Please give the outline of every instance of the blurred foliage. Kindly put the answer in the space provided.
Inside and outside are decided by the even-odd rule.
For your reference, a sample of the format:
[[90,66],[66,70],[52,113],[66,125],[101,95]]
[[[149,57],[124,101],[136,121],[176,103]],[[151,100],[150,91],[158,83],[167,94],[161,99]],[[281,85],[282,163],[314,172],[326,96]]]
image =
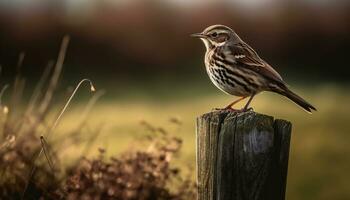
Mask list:
[[[190,175],[184,179],[180,175],[180,169],[170,165],[174,155],[180,150],[182,140],[178,138],[169,136],[168,132],[162,132],[159,136],[150,135],[145,135],[150,143],[146,150],[140,150],[136,151],[131,149],[116,158],[113,156],[109,162],[104,161],[105,149],[100,149],[100,155],[98,159],[90,160],[84,158],[78,166],[74,166],[63,187],[63,189],[58,193],[65,194],[67,199],[98,199],[149,200],[179,200],[196,199],[196,187]],[[158,132],[154,129],[153,134]]]
[[[179,152],[182,142],[180,138],[171,136],[164,128],[154,128],[146,122],[141,123],[152,133],[145,133],[143,139],[139,142],[145,141],[149,143],[146,149],[137,149],[132,148],[122,155],[117,157],[113,157],[110,162],[103,160],[104,149],[100,149],[100,155],[98,159],[80,158],[85,155],[98,135],[101,126],[96,126],[97,130],[90,131],[86,130],[86,120],[92,107],[100,96],[99,91],[94,95],[74,122],[75,128],[71,131],[64,131],[69,137],[56,138],[48,143],[49,134],[54,132],[63,114],[82,83],[89,82],[92,91],[96,90],[89,79],[84,79],[78,83],[54,121],[52,123],[50,113],[55,113],[53,102],[55,92],[61,72],[66,50],[68,45],[69,37],[64,37],[58,59],[54,67],[48,67],[37,84],[28,103],[24,103],[22,98],[25,85],[24,79],[20,73],[15,77],[10,105],[2,104],[1,99],[9,85],[4,86],[0,93],[0,176],[0,199],[107,199],[120,199],[131,200],[142,199],[146,200],[163,199],[184,200],[190,198],[195,198],[195,185],[191,175],[183,178],[180,173],[181,169],[170,165],[175,155]],[[68,146],[78,147],[85,144],[85,150],[69,165],[61,163]],[[19,70],[22,66],[24,54],[20,54],[17,67]],[[82,140],[83,133],[89,135]],[[177,123],[173,119],[171,123]]]

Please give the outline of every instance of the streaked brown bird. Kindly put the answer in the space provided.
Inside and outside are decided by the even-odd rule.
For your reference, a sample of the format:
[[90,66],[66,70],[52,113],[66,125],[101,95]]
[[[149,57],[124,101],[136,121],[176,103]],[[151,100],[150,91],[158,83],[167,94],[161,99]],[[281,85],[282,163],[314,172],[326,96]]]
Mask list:
[[[308,112],[316,111],[316,108],[299,96],[290,90],[282,79],[279,73],[272,68],[269,64],[259,57],[260,56],[229,27],[222,25],[212,25],[207,28],[201,33],[192,34],[193,37],[200,38],[204,43],[206,48],[205,61],[206,70],[211,80],[216,87],[228,94],[241,97],[224,108],[239,111],[246,111],[255,95],[263,91],[271,91],[283,95],[291,100]],[[243,109],[239,110],[233,109],[232,106],[247,97],[250,97]]]

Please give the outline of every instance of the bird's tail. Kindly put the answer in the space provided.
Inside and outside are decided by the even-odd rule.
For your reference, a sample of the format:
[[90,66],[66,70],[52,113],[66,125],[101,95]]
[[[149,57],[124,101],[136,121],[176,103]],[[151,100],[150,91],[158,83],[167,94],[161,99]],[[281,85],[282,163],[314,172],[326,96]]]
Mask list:
[[317,109],[301,97],[287,88],[283,88],[285,89],[283,91],[279,91],[277,92],[283,95],[301,107],[306,111],[310,113],[312,113],[312,111],[317,111]]

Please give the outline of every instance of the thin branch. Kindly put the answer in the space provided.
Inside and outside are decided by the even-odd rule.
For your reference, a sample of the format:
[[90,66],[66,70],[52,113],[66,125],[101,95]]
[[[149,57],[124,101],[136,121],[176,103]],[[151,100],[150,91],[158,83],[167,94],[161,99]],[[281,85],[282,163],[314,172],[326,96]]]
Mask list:
[[[51,133],[55,129],[63,115],[70,103],[73,98],[80,87],[84,82],[88,82],[90,86],[90,90],[94,93],[95,89],[91,80],[87,79],[82,79],[77,85],[71,95],[62,109],[58,116],[54,122],[52,126],[49,130],[46,137],[48,139]],[[22,194],[22,200],[24,197],[24,195],[27,189],[32,177],[33,176],[36,169],[35,163],[36,159],[40,157],[44,150],[45,149],[41,148],[40,152],[35,156],[28,179],[27,183],[24,190]]]
[[55,129],[64,113],[69,105],[71,101],[82,84],[82,83],[87,82],[90,84],[90,90],[91,92],[95,92],[95,89],[91,80],[89,79],[84,79],[80,81],[76,87],[66,103],[58,116],[55,121],[53,125],[49,131],[48,130],[47,138],[48,138],[51,132]]
[[42,148],[45,156],[52,171],[53,174],[54,172],[54,170],[53,163],[50,158],[50,155],[48,149],[48,145],[45,139],[44,140],[44,136],[41,136],[40,139]]

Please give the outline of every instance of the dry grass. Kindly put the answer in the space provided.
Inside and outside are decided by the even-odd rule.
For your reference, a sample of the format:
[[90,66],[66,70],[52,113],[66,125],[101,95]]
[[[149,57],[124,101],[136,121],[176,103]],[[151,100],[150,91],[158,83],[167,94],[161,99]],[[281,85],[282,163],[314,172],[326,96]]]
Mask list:
[[[75,120],[75,128],[68,132],[62,137],[55,137],[51,139],[51,135],[55,135],[56,128],[77,91],[84,82],[90,83],[90,90],[95,90],[90,80],[86,79],[80,81],[60,111],[56,115],[53,103],[55,93],[59,80],[66,51],[68,46],[69,38],[64,37],[56,64],[49,63],[37,85],[25,109],[21,109],[26,104],[22,99],[25,86],[25,81],[20,72],[25,53],[20,54],[17,68],[18,73],[11,88],[10,104],[2,104],[1,98],[6,94],[7,84],[2,88],[0,96],[0,199],[97,199],[121,199],[125,200],[140,199],[148,200],[152,199],[183,199],[194,198],[195,192],[195,186],[190,175],[184,178],[180,173],[180,168],[172,167],[173,158],[179,151],[182,145],[181,139],[174,137],[162,128],[154,128],[148,123],[142,123],[147,129],[143,139],[139,143],[140,149],[131,148],[120,156],[107,159],[105,155],[105,150],[101,149],[99,156],[95,159],[90,159],[84,156],[88,154],[89,150],[101,131],[101,125],[97,126],[93,129],[86,128],[90,111],[98,99],[103,95],[103,91],[96,92],[85,106],[84,111],[80,113],[79,120]],[[70,165],[62,165],[62,158],[66,153],[66,149],[71,146],[81,146],[82,142],[86,144],[85,148]]]

